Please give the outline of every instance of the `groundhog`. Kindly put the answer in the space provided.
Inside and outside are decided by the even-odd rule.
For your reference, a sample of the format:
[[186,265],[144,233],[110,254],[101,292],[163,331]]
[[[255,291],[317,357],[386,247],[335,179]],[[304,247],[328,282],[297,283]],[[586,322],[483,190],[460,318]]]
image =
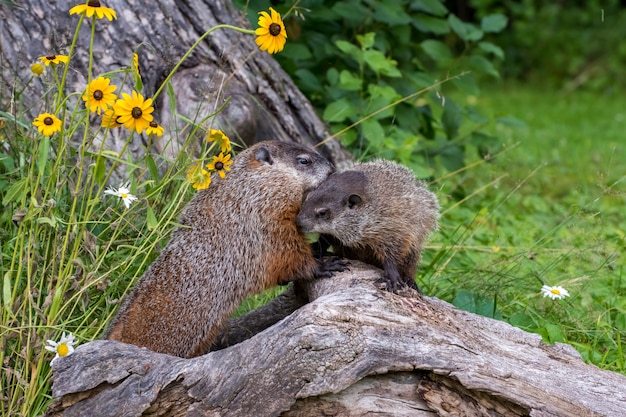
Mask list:
[[297,217],[297,224],[304,233],[319,233],[322,251],[332,245],[334,254],[372,264],[384,270],[384,281],[387,289],[394,292],[403,287],[408,286],[419,291],[415,278],[423,245],[430,233],[437,228],[439,206],[435,195],[429,191],[424,183],[417,180],[411,170],[392,161],[378,160],[360,164],[349,170],[332,174],[317,188],[308,194]]
[[317,186],[334,171],[333,165],[318,153],[301,145],[278,141],[259,142],[237,155],[225,180],[215,176],[209,188],[197,192],[181,213],[181,226],[174,230],[170,241],[140,279],[136,287],[125,299],[104,338],[146,347],[154,351],[187,358],[207,353],[219,330],[244,298],[270,287],[296,280],[328,276],[345,269],[346,262],[330,258],[316,259],[308,239],[296,226],[296,218],[306,192]]

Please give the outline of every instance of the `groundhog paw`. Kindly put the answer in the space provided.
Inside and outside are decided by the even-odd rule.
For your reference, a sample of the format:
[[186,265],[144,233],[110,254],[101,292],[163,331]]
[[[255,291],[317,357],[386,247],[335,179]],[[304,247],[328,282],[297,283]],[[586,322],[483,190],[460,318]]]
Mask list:
[[349,261],[345,259],[335,256],[325,256],[318,260],[318,267],[314,277],[319,278],[328,278],[333,276],[335,272],[342,272],[348,270]]

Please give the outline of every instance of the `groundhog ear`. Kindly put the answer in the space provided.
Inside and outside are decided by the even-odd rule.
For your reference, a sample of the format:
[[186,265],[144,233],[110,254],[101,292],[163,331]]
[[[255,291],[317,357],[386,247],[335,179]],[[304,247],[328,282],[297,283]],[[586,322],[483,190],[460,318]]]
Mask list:
[[270,152],[268,148],[264,146],[260,146],[256,151],[255,154],[255,159],[259,162],[266,164],[271,165],[273,164],[273,160],[270,154]]
[[359,195],[355,194],[351,194],[348,198],[348,207],[351,209],[362,202],[362,198]]

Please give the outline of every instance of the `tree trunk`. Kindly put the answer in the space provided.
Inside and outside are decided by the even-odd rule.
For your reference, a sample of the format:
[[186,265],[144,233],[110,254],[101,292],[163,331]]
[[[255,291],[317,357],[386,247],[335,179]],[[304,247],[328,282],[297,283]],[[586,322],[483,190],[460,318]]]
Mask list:
[[181,359],[110,341],[95,341],[78,347],[73,355],[57,360],[54,365],[53,403],[46,416],[75,416],[86,415],[111,416],[349,416],[376,415],[405,416],[480,416],[493,415],[520,416],[621,416],[626,408],[626,377],[585,364],[572,347],[558,343],[552,346],[543,343],[538,335],[527,333],[502,322],[461,311],[438,299],[422,296],[408,289],[397,295],[375,287],[380,271],[354,261],[350,271],[302,285],[298,292],[312,300],[301,308],[292,287],[259,314],[275,321],[283,314],[290,314],[262,332],[258,310],[233,321],[224,334],[248,333],[255,335],[233,346],[193,359]]
[[[278,139],[316,145],[329,136],[328,130],[315,113],[312,107],[271,55],[258,49],[253,36],[228,29],[219,29],[208,36],[183,63],[171,80],[176,103],[176,113],[172,112],[166,89],[156,99],[154,117],[165,129],[167,134],[148,143],[146,135],[135,135],[129,149],[133,156],[141,155],[149,144],[150,152],[173,159],[187,138],[191,129],[185,119],[199,122],[225,104],[223,111],[203,123],[204,128],[222,129],[235,143],[248,144],[267,139]],[[189,0],[161,2],[150,2],[139,0],[103,0],[102,5],[115,9],[118,19],[111,22],[105,19],[96,21],[93,60],[93,77],[112,71],[129,69],[133,51],[138,53],[145,97],[151,97],[184,54],[207,30],[218,24],[229,24],[249,28],[245,16],[227,0]],[[79,17],[68,13],[71,7],[85,1],[53,2],[45,0],[32,0],[25,4],[11,3],[0,4],[0,61],[2,65],[2,93],[0,99],[5,109],[13,109],[15,115],[25,114],[32,118],[42,112],[55,112],[41,99],[48,86],[44,84],[45,77],[31,79],[30,65],[39,57],[51,54],[68,55]],[[87,83],[91,26],[89,18],[84,20],[71,61],[65,95],[84,91]],[[319,151],[341,168],[352,158],[334,139],[319,147]],[[106,141],[106,148],[121,152],[129,135],[113,129]],[[83,105],[79,94],[68,101],[69,110]],[[121,91],[129,93],[132,87],[128,83]],[[197,142],[206,136],[203,132],[193,139]],[[46,70],[51,75],[52,67]]]

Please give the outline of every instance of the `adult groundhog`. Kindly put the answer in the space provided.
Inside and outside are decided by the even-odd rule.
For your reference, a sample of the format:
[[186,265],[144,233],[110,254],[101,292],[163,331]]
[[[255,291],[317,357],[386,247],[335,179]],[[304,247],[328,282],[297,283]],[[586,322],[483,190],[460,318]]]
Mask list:
[[244,298],[281,283],[320,276],[331,276],[333,271],[346,269],[345,262],[331,259],[316,260],[308,240],[296,227],[295,220],[306,192],[318,185],[334,170],[332,164],[313,150],[297,144],[268,140],[257,144],[235,156],[231,171],[225,179],[215,177],[209,188],[196,193],[181,214],[180,222],[183,226],[174,230],[170,241],[140,279],[135,289],[125,299],[107,331],[106,338],[149,348],[154,351],[185,357],[191,357],[206,353],[221,327]]
[[394,291],[406,285],[419,291],[415,278],[423,245],[427,237],[437,226],[439,206],[435,195],[428,190],[424,183],[416,180],[412,171],[401,165],[387,160],[378,160],[357,165],[349,170],[332,174],[316,189],[308,194],[296,222],[303,232],[309,233],[314,232],[319,233],[323,249],[332,244],[335,255],[358,260],[383,268],[385,281],[388,290]]

